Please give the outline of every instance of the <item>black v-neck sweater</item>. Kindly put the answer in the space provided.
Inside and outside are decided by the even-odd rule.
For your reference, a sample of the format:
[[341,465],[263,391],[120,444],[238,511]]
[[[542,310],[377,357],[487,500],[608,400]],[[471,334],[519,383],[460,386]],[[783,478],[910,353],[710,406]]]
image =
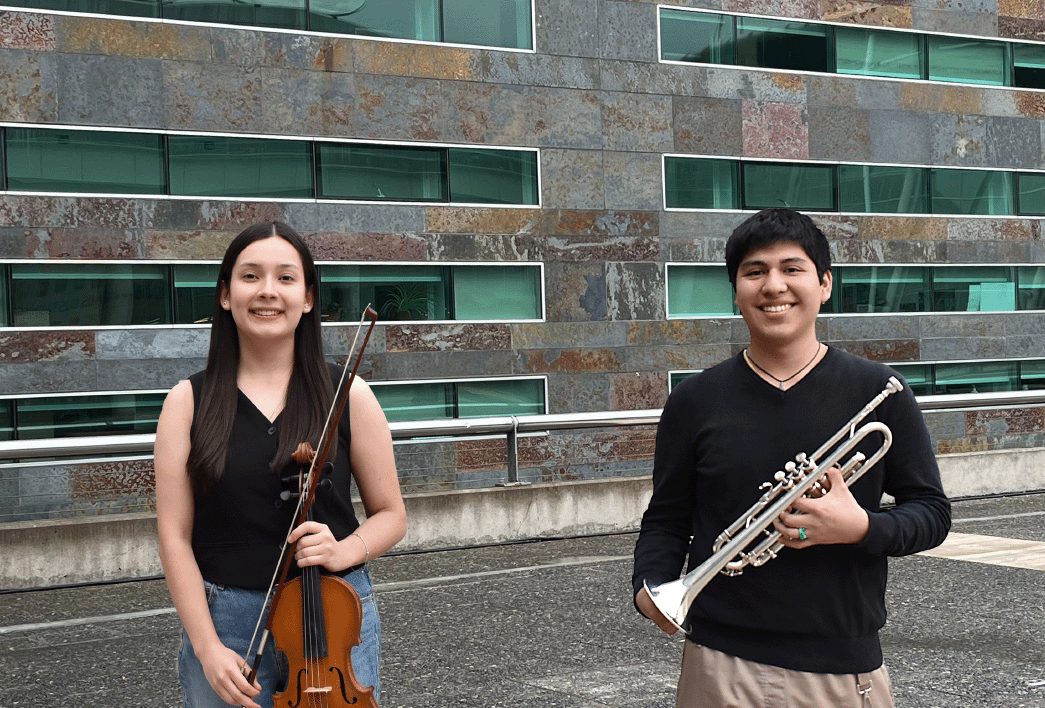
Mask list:
[[[850,488],[856,499],[869,513],[869,532],[860,544],[783,549],[778,557],[737,577],[716,576],[699,595],[689,611],[690,641],[745,659],[796,670],[824,673],[870,672],[883,664],[878,632],[886,620],[885,595],[888,556],[908,555],[941,544],[950,528],[950,508],[920,410],[907,386],[889,397],[863,422],[883,421],[893,433],[892,447],[885,457]],[[653,473],[654,490],[635,549],[633,592],[640,590],[644,579],[653,585],[678,578],[688,552],[687,573],[712,555],[713,540],[761,496],[759,487],[799,453],[812,454],[886,386],[889,376],[899,376],[888,368],[830,347],[821,361],[791,388],[783,392],[754,373],[739,355],[680,383],[671,393],[659,422]],[[880,446],[881,435],[873,432],[859,447],[869,456]],[[896,499],[896,507],[883,509],[880,503],[883,491]]]
[[[271,423],[243,392],[238,391],[238,403],[223,474],[208,490],[195,499],[192,548],[203,578],[214,583],[250,589],[267,589],[276,570],[285,538],[293,523],[296,500],[282,501],[279,495],[285,490],[280,475],[296,474],[298,467],[293,461],[280,473],[269,468],[277,450],[282,413]],[[351,437],[349,408],[346,404],[339,426],[339,437],[333,472],[322,477],[331,481],[330,487],[318,489],[313,508],[316,521],[327,524],[338,541],[345,538],[359,526],[351,500],[351,472],[349,460]],[[189,377],[194,397],[194,419],[199,407],[204,371]],[[300,574],[297,565],[291,562],[290,577]],[[337,382],[341,370],[332,366],[331,374]]]

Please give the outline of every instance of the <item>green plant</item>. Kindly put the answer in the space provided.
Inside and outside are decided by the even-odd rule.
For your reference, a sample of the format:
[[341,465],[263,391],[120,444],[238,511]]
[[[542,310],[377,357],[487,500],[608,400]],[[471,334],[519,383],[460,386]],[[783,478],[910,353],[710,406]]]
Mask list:
[[414,284],[412,285],[396,285],[381,307],[380,312],[384,317],[403,319],[409,317],[419,318],[428,315],[429,296],[424,286]]

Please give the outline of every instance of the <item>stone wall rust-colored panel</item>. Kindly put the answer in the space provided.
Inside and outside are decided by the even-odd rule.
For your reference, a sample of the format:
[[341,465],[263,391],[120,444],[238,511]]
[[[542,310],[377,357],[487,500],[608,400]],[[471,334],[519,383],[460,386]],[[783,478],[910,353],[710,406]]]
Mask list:
[[888,363],[907,362],[917,362],[920,358],[920,344],[918,340],[866,340],[862,341],[830,341],[830,344],[852,354],[874,361],[879,361]]
[[23,50],[8,50],[0,47],[0,120],[16,122],[55,122],[58,114],[58,94],[57,61],[54,55]]
[[927,82],[902,82],[900,90],[901,108],[906,111],[947,113],[961,115],[981,115],[984,111],[984,89]]
[[147,257],[157,259],[198,259],[221,260],[229,244],[242,229],[238,228],[234,231],[229,230],[187,231],[144,231],[143,237],[147,245]]
[[612,410],[635,410],[654,409],[663,407],[668,393],[668,378],[665,372],[629,372],[610,375],[610,400]]
[[1045,41],[1045,19],[1041,19],[1043,12],[1035,18],[998,16],[998,33],[1000,37],[1007,38],[1040,42]]
[[422,235],[354,233],[304,233],[303,235],[315,260],[378,261],[426,261],[427,245]]
[[595,350],[583,348],[574,349],[554,349],[519,351],[518,356],[520,373],[578,372],[612,372],[621,371],[621,362],[618,351],[611,349],[603,349]]
[[472,207],[427,207],[425,211],[425,231],[432,233],[503,234],[514,234],[531,232],[537,229],[543,217],[542,211],[535,209],[525,209],[499,208],[495,209]]
[[801,159],[809,159],[809,130],[806,108],[800,105],[787,103],[762,103],[744,100],[743,105],[743,133],[744,155],[751,157],[763,157]]
[[494,351],[512,349],[511,333],[508,325],[492,324],[467,324],[395,325],[389,322],[385,330],[387,352],[459,351],[468,350]]
[[966,414],[967,434],[971,436],[982,435],[1003,435],[1021,433],[1042,432],[1045,428],[1045,408],[1015,408],[1013,409],[968,411]]
[[59,17],[60,51],[72,54],[115,56],[196,61],[206,61],[212,59],[210,28],[151,22],[139,22],[91,17]]
[[243,67],[224,64],[194,62],[166,62],[164,66],[163,91],[160,98],[163,102],[165,118],[170,129],[185,130],[259,133],[280,132],[262,122],[263,102],[262,72],[260,67]]
[[[71,471],[71,499],[76,502],[87,502],[101,504],[127,498],[133,506],[133,511],[148,511],[155,507],[155,471],[151,460],[102,463],[73,467]],[[143,509],[141,497],[149,498],[151,502]]]
[[481,70],[481,55],[480,50],[392,42],[358,41],[352,44],[355,71],[362,73],[437,79],[447,79],[473,81],[478,80]]
[[44,14],[27,13],[0,11],[0,49],[23,49],[37,51],[54,51],[56,47],[55,16]]
[[26,363],[48,361],[86,360],[95,358],[95,334],[90,331],[63,331],[35,331],[0,333],[0,363]]
[[821,0],[821,18],[826,21],[855,23],[863,26],[909,28],[913,26],[911,8],[888,3],[864,2],[857,0]]

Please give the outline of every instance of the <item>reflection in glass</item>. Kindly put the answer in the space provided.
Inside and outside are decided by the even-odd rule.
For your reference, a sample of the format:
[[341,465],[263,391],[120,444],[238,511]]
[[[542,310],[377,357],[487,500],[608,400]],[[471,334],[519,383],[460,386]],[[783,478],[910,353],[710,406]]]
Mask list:
[[430,41],[441,41],[441,20],[438,0],[310,0],[311,30],[391,38]]
[[524,151],[459,148],[448,148],[449,200],[456,203],[481,203],[533,205],[538,204],[537,171],[537,152]]
[[165,397],[164,393],[151,394],[125,394],[26,398],[15,401],[17,412],[17,437],[24,440],[29,439],[55,438],[155,432],[157,420]]
[[737,17],[737,63],[741,65],[767,68],[824,72],[833,72],[835,67],[833,29],[831,25],[746,17]]
[[952,267],[942,266],[934,269],[933,310],[938,312],[951,311],[1011,311],[1016,309],[1016,295],[1015,268],[1004,266],[960,266]]
[[21,7],[117,15],[144,17],[160,17],[160,9],[158,0],[14,0],[3,4]]
[[319,196],[323,198],[342,199],[415,201],[448,201],[446,178],[446,149],[398,146],[373,146],[358,144],[316,143],[319,179]]
[[475,381],[460,381],[456,383],[458,399],[457,418],[543,414],[545,410],[543,379],[524,379],[523,380]]
[[442,0],[443,22],[443,33],[442,42],[524,49],[532,49],[532,34],[530,0]]
[[911,391],[917,396],[933,394],[933,369],[932,365],[926,364],[892,364],[891,367],[903,377]]
[[1014,74],[1013,83],[1016,87],[1028,88],[1045,88],[1045,46],[1038,44],[1028,44],[1016,43],[1012,45]]
[[84,326],[169,324],[169,269],[163,265],[142,265],[68,264],[26,265],[16,264],[11,266],[11,295],[14,326]]
[[668,317],[726,316],[735,314],[734,295],[725,266],[667,265],[668,305]]
[[10,400],[0,400],[0,440],[11,440],[15,439],[14,431],[13,412],[14,401]]
[[162,136],[156,134],[6,127],[4,131],[8,189],[16,191],[33,191],[132,194],[163,194],[165,186]]
[[734,209],[739,208],[739,194],[738,185],[739,163],[733,160],[721,160],[697,158],[664,157],[665,181],[665,196],[667,208],[703,208]]
[[1022,215],[1045,216],[1045,174],[1039,173],[1017,173],[1018,193],[1018,213]]
[[834,268],[834,279],[832,297],[822,308],[822,312],[843,313],[930,312],[932,301],[932,268],[916,266],[851,266]]
[[727,15],[698,13],[662,8],[660,13],[661,59],[703,63],[735,64],[734,19]]
[[168,137],[170,194],[178,195],[237,197],[314,198],[310,144],[308,142],[264,139],[172,135]]
[[305,0],[162,0],[162,16],[167,19],[291,29],[307,29],[307,19],[305,9]]
[[1009,84],[1009,46],[1004,42],[944,36],[927,35],[929,74],[930,80],[1003,86]]
[[836,41],[837,73],[916,79],[924,78],[922,48],[923,43],[920,35],[906,32],[846,27],[835,27]]
[[448,382],[436,383],[387,384],[374,382],[371,387],[389,422],[425,420],[451,419],[455,417],[455,392],[453,384]]
[[454,318],[460,320],[492,320],[497,321],[535,319],[541,319],[541,272],[538,266],[458,266],[453,266]]
[[982,393],[1017,390],[1017,362],[993,361],[994,362],[943,363],[935,365],[935,381],[934,394]]
[[839,209],[844,212],[873,213],[928,213],[927,181],[928,171],[922,168],[863,165],[839,165]]
[[213,319],[217,286],[216,286],[219,268],[218,264],[174,264],[175,313],[174,322],[180,324],[185,324],[209,322]]
[[341,265],[321,265],[321,292],[320,305],[324,321],[355,321],[360,316],[367,304],[371,305],[383,320],[441,320],[454,319],[454,314],[450,309],[451,270],[449,266]]
[[1017,269],[1018,283],[1017,304],[1018,310],[1045,310],[1045,267],[1039,266],[1024,266]]
[[761,163],[742,163],[744,190],[744,208],[757,209],[776,207],[787,207],[793,209],[823,211],[837,210],[835,195],[835,166],[829,165]]
[[980,215],[1014,215],[1014,202],[1013,173],[987,170],[937,169],[931,169],[930,174],[932,214]]

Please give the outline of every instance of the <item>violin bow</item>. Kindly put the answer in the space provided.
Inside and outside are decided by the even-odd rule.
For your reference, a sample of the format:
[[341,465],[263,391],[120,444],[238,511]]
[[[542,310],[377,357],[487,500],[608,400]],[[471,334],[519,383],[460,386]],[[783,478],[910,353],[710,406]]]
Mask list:
[[[318,456],[307,442],[302,443],[295,455],[305,449],[311,457],[311,464],[306,476],[307,481],[300,493],[292,524],[287,533],[280,556],[280,561],[266,594],[262,611],[247,649],[248,658],[253,648],[271,595],[271,602],[265,627],[262,632],[253,664],[249,665],[245,657],[243,669],[250,669],[246,679],[253,685],[272,627],[274,609],[278,603],[285,585],[294,549],[289,543],[289,535],[306,518],[314,498],[320,475],[316,470],[322,470],[326,462],[343,413],[364,352],[379,314],[368,304],[365,309],[355,333],[346,361],[356,358],[350,373],[346,362],[320,438],[321,448]],[[364,340],[357,353],[356,348],[361,330],[368,316],[370,321]]]

